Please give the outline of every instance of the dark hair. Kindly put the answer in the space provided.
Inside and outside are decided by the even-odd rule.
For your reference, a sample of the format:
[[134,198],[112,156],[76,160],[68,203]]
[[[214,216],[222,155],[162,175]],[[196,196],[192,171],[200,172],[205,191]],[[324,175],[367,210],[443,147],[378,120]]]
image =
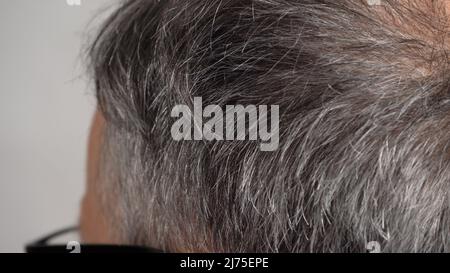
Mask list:
[[[107,121],[106,143],[104,151],[107,201],[116,205],[109,212],[124,242],[158,247],[170,251],[257,252],[364,252],[369,241],[378,241],[385,252],[450,252],[450,151],[449,26],[444,1],[382,1],[382,5],[372,6],[361,0],[222,0],[156,1],[125,1],[105,23],[89,51],[100,107]],[[280,141],[278,150],[270,153],[260,151],[258,143],[249,141],[174,141],[170,134],[172,108],[178,104],[192,105],[194,96],[202,97],[204,104],[231,105],[280,105]]]

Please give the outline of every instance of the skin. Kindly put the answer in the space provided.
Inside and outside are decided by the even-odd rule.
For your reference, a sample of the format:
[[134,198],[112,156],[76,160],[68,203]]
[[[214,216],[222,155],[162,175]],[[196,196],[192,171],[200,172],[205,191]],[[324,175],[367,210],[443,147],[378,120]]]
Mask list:
[[81,238],[83,243],[94,244],[111,244],[116,243],[111,234],[111,230],[108,225],[106,216],[101,208],[100,201],[96,194],[98,191],[99,181],[98,177],[99,171],[98,172],[100,153],[100,149],[102,141],[102,137],[105,125],[105,120],[99,111],[96,111],[93,119],[89,136],[88,147],[87,169],[86,188],[85,194],[81,202],[80,227]]

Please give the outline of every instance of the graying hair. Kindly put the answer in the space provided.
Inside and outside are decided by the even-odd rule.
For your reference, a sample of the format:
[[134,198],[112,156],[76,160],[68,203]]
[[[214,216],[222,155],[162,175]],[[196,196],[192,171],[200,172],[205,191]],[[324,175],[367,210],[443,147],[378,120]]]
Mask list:
[[[155,1],[125,1],[103,26],[90,50],[90,54],[99,105],[107,121],[105,160],[105,195],[114,208],[108,211],[124,242],[163,248],[168,251],[257,252],[365,252],[367,242],[379,241],[384,252],[450,252],[450,110],[449,27],[444,1],[386,0],[379,6],[371,6],[362,0],[223,0]],[[231,105],[280,105],[280,142],[278,151],[270,153],[259,151],[259,143],[248,141],[174,141],[170,134],[170,111],[177,103],[192,106],[194,96],[202,97],[204,104]]]

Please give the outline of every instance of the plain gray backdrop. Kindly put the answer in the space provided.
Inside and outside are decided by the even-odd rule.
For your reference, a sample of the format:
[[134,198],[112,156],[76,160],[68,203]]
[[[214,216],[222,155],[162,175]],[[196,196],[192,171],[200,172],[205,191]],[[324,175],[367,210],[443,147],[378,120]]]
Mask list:
[[58,228],[77,223],[79,204],[84,188],[86,147],[89,125],[95,106],[94,92],[84,72],[84,64],[81,57],[82,50],[97,24],[108,13],[116,1],[100,0],[81,0],[81,6],[71,6],[64,0],[0,0],[0,193],[0,252],[21,252],[25,243]]

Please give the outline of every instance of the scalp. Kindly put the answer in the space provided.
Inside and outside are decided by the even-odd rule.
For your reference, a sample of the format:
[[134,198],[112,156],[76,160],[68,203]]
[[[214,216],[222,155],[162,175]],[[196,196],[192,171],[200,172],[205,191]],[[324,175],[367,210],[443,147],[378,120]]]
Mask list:
[[[105,25],[92,47],[91,56],[99,103],[108,122],[108,157],[112,179],[107,187],[117,194],[121,207],[119,222],[127,242],[151,245],[169,250],[243,252],[363,252],[369,241],[379,241],[384,251],[436,252],[450,250],[450,148],[450,108],[448,42],[448,25],[443,1],[384,1],[382,6],[370,6],[364,1],[301,0],[193,1],[126,1]],[[246,142],[174,142],[170,136],[170,109],[177,104],[191,105],[195,96],[201,96],[205,104],[230,105],[280,105],[280,148],[274,153],[261,153],[258,144]]]

